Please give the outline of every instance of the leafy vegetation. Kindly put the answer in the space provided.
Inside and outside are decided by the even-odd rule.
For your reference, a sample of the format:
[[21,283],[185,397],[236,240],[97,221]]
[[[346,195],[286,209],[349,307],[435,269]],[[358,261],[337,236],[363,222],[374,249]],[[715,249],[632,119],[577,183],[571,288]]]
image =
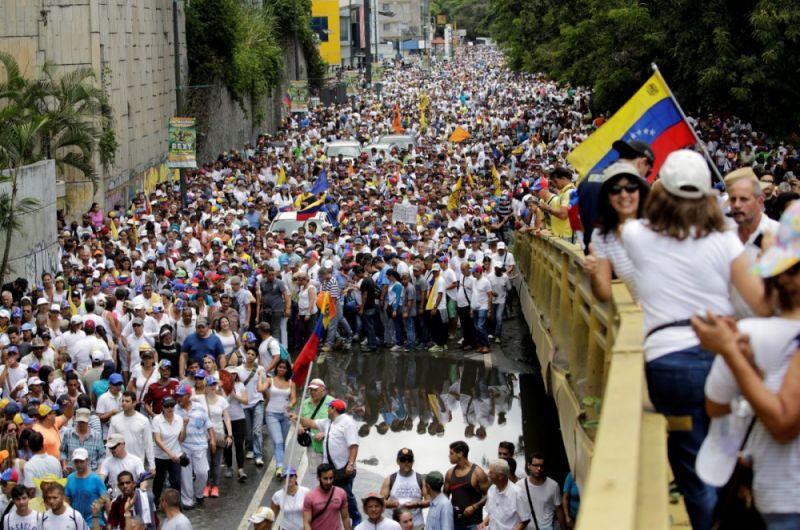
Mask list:
[[252,3],[244,0],[193,0],[187,4],[186,19],[186,28],[190,84],[195,85],[209,84],[218,78],[240,103],[249,98],[256,100],[269,93],[270,89],[278,84],[283,66],[282,50],[281,46],[287,36],[296,36],[300,40],[304,55],[309,66],[309,77],[316,75],[316,69],[321,62],[324,76],[324,65],[313,37],[310,14],[311,6],[309,0],[281,0],[269,3],[264,7],[254,7]]
[[37,204],[33,199],[17,197],[21,167],[46,159],[54,159],[59,172],[76,169],[96,185],[97,177],[92,159],[97,152],[103,164],[113,164],[117,143],[113,132],[111,108],[103,91],[95,81],[95,75],[91,69],[77,68],[58,75],[52,65],[46,65],[36,77],[30,80],[23,77],[17,63],[10,55],[0,52],[0,63],[4,69],[5,80],[0,86],[0,145],[0,171],[4,172],[0,182],[10,183],[10,192],[0,193],[0,229],[5,235],[5,245],[0,263],[0,284],[7,269],[10,245],[13,233],[20,228],[20,217]]
[[[796,0],[493,0],[477,29],[488,30],[505,50],[510,67],[525,71],[542,71],[562,82],[593,87],[595,110],[617,109],[651,73],[650,64],[656,62],[684,107],[692,113],[701,109],[723,113],[734,113],[750,120],[760,128],[781,135],[797,133],[800,120],[800,85],[796,81],[800,66],[800,3]],[[455,5],[449,8],[461,27],[465,27],[459,19],[459,12],[474,13],[482,0],[437,0],[438,4]]]

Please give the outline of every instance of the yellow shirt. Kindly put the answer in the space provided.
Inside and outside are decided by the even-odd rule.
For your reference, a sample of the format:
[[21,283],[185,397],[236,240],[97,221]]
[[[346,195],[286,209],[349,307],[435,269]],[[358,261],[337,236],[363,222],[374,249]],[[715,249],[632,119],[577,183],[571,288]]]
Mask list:
[[[551,226],[553,235],[564,238],[571,238],[573,234],[570,223],[569,218],[561,219],[551,214]],[[569,208],[570,194],[574,187],[571,183],[561,189],[555,199],[551,199],[550,205],[555,209]]]

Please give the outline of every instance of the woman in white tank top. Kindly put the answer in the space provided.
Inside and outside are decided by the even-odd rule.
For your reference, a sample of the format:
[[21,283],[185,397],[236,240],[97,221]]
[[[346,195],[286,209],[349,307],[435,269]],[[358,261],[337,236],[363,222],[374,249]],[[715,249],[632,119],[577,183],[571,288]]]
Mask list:
[[292,380],[292,366],[287,360],[280,360],[275,368],[275,376],[268,380],[269,401],[266,407],[266,423],[269,434],[275,446],[276,476],[282,477],[284,473],[284,453],[286,440],[290,425],[290,421],[288,417],[288,411],[294,407],[296,399],[296,388]]
[[215,332],[221,341],[226,359],[239,347],[239,335],[231,329],[229,318],[223,316],[218,320],[217,327]]

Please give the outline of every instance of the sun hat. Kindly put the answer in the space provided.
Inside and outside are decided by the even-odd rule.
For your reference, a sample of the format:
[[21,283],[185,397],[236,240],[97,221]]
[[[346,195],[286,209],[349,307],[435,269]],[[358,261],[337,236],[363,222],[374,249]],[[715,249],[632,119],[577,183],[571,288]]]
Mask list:
[[711,172],[705,159],[699,153],[686,149],[682,149],[670,153],[667,157],[659,172],[659,180],[668,193],[674,196],[686,199],[698,199],[718,193],[712,185]]
[[274,521],[275,517],[273,510],[269,507],[265,506],[261,506],[252,514],[248,517],[248,522],[252,524],[259,524],[266,521]]
[[787,207],[780,219],[780,225],[776,236],[775,243],[759,256],[754,267],[756,273],[763,278],[772,277],[784,272],[800,261],[800,201],[795,200]]

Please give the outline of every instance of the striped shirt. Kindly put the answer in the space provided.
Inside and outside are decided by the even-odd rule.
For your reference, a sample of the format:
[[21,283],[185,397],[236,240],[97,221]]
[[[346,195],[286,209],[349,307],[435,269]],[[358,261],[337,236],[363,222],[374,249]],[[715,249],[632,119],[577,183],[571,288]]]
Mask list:
[[341,296],[342,291],[338,284],[339,283],[332,277],[322,283],[321,288],[322,292],[329,292],[332,299],[338,300]]

